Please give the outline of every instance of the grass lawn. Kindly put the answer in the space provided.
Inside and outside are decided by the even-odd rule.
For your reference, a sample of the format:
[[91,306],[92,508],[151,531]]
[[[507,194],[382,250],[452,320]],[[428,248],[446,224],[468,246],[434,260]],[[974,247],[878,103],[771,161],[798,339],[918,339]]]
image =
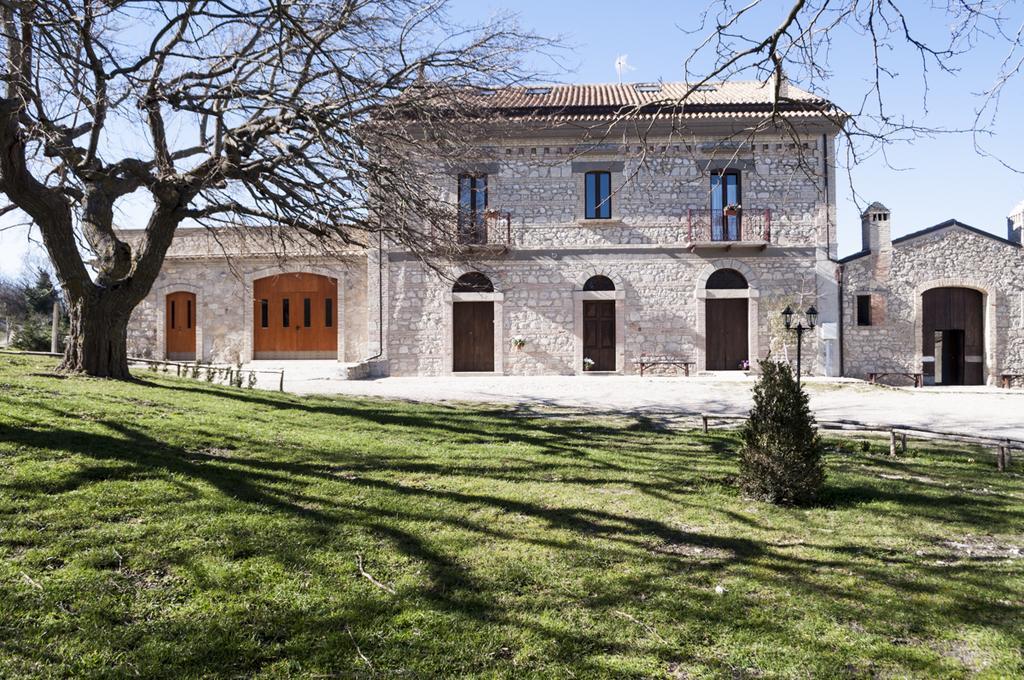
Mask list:
[[295,677],[993,677],[1024,676],[1024,464],[1000,476],[991,456],[917,448],[899,461],[877,453],[829,453],[827,506],[814,509],[777,508],[744,499],[735,486],[735,436],[653,430],[644,423],[536,418],[505,407],[434,406],[335,398],[309,398],[229,388],[141,373],[138,384],[53,377],[49,360],[0,355],[0,676]]

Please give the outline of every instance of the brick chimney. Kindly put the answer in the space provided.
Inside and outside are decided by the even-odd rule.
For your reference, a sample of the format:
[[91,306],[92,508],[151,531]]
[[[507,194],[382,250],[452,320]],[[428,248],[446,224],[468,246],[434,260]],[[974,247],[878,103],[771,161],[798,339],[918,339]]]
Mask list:
[[1015,242],[1024,244],[1024,201],[1021,201],[1017,206],[1012,209],[1007,219],[1008,231],[1008,239]]
[[862,224],[862,249],[866,251],[870,250],[874,255],[882,252],[891,250],[891,222],[889,209],[879,202],[872,202],[861,216]]

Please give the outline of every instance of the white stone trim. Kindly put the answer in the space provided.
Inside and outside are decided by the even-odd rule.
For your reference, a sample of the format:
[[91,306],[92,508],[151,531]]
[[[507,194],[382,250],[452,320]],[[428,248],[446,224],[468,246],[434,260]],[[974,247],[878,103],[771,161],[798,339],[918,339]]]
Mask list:
[[972,289],[982,293],[982,303],[984,311],[984,340],[982,373],[985,383],[992,385],[998,384],[997,350],[998,346],[997,308],[998,294],[992,285],[977,279],[963,278],[943,278],[927,281],[914,288],[914,364],[912,368],[916,370],[923,362],[923,294],[930,289],[948,287]]
[[[613,373],[622,374],[625,370],[625,291],[620,289],[619,282],[612,279],[616,286],[616,290],[610,291],[590,291],[576,290],[572,291],[574,312],[574,364],[573,369],[575,374],[583,374],[584,340],[583,301],[606,301],[613,300],[615,304],[615,317],[616,367],[614,371],[603,371],[604,374]],[[611,279],[608,274],[601,274]],[[586,277],[585,281],[595,274]]]
[[[748,359],[752,368],[757,366],[757,361],[760,357],[760,316],[759,303],[760,293],[755,272],[741,261],[734,259],[711,260],[704,268],[696,280],[695,295],[697,336],[694,344],[696,351],[696,372],[705,371],[707,350],[706,305],[708,299],[748,299]],[[721,269],[735,269],[747,279],[748,289],[719,289],[707,290],[706,285],[711,275]]]
[[202,288],[194,285],[175,280],[164,284],[154,289],[156,296],[156,319],[157,347],[156,358],[166,359],[166,299],[169,294],[177,292],[188,292],[196,295],[195,316],[194,322],[195,328],[195,349],[196,361],[206,361],[206,354],[203,342],[204,338],[203,332],[205,315],[203,310],[204,298]]
[[[459,376],[497,376],[504,375],[504,319],[503,310],[504,294],[499,292],[471,292],[455,293],[449,288],[445,298],[444,313],[445,320],[443,324],[447,341],[443,345],[443,353],[444,371],[446,375]],[[488,372],[457,372],[453,371],[454,353],[454,339],[453,306],[454,302],[493,302],[494,351],[493,349],[495,370]],[[485,274],[494,284],[494,279],[489,273],[476,269],[470,268],[458,275],[475,271]]]
[[336,279],[335,303],[335,322],[337,338],[337,361],[343,361],[345,356],[345,291],[348,287],[346,280],[349,274],[345,261],[337,263],[343,268],[339,270],[316,264],[289,262],[285,265],[265,268],[244,273],[243,281],[243,327],[245,331],[243,337],[242,362],[249,362],[253,360],[254,322],[253,307],[255,299],[253,287],[256,280],[276,275],[309,273]]

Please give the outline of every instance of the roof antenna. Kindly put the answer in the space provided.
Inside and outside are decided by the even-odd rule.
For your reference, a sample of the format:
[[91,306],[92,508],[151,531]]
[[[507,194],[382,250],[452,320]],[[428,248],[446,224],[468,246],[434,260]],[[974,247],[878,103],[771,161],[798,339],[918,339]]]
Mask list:
[[622,76],[624,71],[631,71],[636,69],[628,63],[628,54],[621,54],[615,60],[615,67],[618,79],[618,84],[622,85]]

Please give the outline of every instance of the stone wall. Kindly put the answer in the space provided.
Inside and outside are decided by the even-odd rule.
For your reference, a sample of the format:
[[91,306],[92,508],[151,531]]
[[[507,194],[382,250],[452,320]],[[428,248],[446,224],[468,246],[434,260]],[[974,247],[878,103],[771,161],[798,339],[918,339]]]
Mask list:
[[[747,277],[753,294],[749,304],[754,311],[753,357],[763,357],[772,346],[776,355],[795,357],[795,346],[776,321],[781,310],[792,300],[805,306],[815,301],[817,260],[814,249],[778,249],[731,257],[727,253],[699,254],[682,249],[669,251],[616,253],[532,253],[454,267],[446,279],[416,261],[397,259],[389,264],[388,356],[391,375],[444,374],[452,372],[452,279],[470,270],[485,272],[502,298],[495,306],[501,345],[496,348],[498,372],[506,374],[574,374],[582,371],[579,294],[587,278],[599,273],[614,281],[622,320],[619,372],[635,373],[634,361],[642,355],[688,357],[701,364],[704,356],[704,301],[700,296],[708,275],[718,268],[737,268]],[[822,373],[817,334],[805,336],[806,372]],[[526,339],[525,347],[513,350],[510,340],[517,335]]]
[[150,293],[134,311],[129,326],[129,355],[163,359],[165,300],[167,294],[178,291],[188,291],[196,294],[196,328],[197,360],[219,363],[231,363],[250,360],[252,355],[252,280],[283,272],[309,272],[338,278],[339,360],[353,363],[367,356],[367,275],[366,257],[362,254],[348,254],[335,257],[295,258],[283,261],[277,258],[233,257],[229,260],[221,256],[168,258]]
[[[958,286],[981,290],[985,297],[985,347],[984,370],[988,382],[995,383],[1000,373],[1024,373],[1024,251],[1015,245],[958,227],[951,226],[892,244],[891,252],[872,253],[844,264],[844,317],[846,321],[844,349],[845,373],[852,377],[866,378],[870,372],[904,371],[914,373],[922,371],[921,296],[925,290],[937,287]],[[872,326],[856,325],[856,297],[860,294],[873,294]]]
[[[602,144],[592,151],[569,140],[519,139],[503,147],[487,147],[492,162],[484,164],[488,175],[488,208],[511,214],[513,247],[522,248],[579,248],[618,245],[681,245],[691,240],[691,225],[706,228],[710,214],[710,169],[732,168],[741,171],[743,218],[751,234],[770,223],[771,243],[782,246],[811,246],[831,244],[835,254],[835,221],[829,215],[827,194],[834,194],[834,178],[833,137],[815,136],[798,146],[786,137],[762,136],[756,142],[721,146],[711,137],[695,139],[689,145],[670,140],[644,147],[627,144]],[[584,171],[603,167],[612,170],[612,220],[584,220]],[[447,165],[434,171],[439,194],[454,203],[457,199],[457,177],[461,168]]]

